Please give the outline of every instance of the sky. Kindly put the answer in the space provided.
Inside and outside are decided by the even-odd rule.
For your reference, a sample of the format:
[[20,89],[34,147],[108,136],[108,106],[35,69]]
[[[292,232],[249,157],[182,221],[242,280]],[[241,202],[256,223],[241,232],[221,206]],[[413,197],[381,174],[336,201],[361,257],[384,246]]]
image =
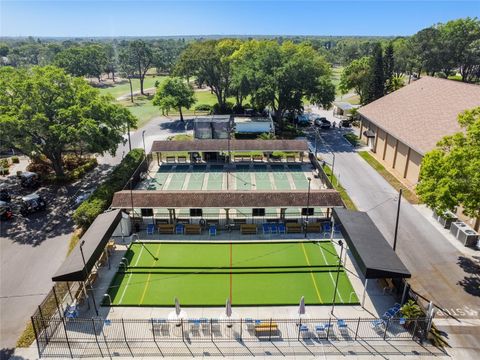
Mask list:
[[224,35],[336,35],[391,36],[411,35],[424,28],[434,24],[462,17],[480,17],[480,0],[462,1],[449,1],[421,0],[399,1],[389,0],[365,1],[361,0],[343,1],[259,0],[255,1],[237,0],[211,1],[202,0],[186,1],[141,1],[127,0],[121,1],[109,0],[105,1],[71,0],[56,1],[42,0],[30,1],[14,0],[0,0],[0,36],[69,37],[120,36]]

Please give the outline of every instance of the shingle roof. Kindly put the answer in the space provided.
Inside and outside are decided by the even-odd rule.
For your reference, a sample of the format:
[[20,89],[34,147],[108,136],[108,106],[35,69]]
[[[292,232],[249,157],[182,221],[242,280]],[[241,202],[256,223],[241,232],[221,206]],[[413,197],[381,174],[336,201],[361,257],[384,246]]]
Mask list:
[[[306,207],[308,194],[307,191],[206,191],[163,191],[136,190],[132,192],[133,198],[134,208],[216,208],[255,207],[263,208],[268,207]],[[311,190],[309,202],[310,206],[323,206],[327,207],[340,206],[344,205],[338,192],[334,190],[329,189],[325,190]],[[112,204],[112,208],[119,208],[130,209],[132,201],[130,191],[121,191],[114,194]]]
[[438,141],[444,136],[453,134],[462,130],[457,121],[458,114],[465,110],[480,106],[480,86],[456,81],[429,77],[424,77],[357,110],[362,116],[420,153],[423,154],[433,149]]
[[[229,148],[228,139],[201,139],[203,140],[177,141],[154,141],[150,152],[166,152],[171,151],[175,152],[180,151],[210,151],[214,152],[219,151],[228,151]],[[308,143],[304,140],[230,140],[230,150],[233,151],[308,151]]]

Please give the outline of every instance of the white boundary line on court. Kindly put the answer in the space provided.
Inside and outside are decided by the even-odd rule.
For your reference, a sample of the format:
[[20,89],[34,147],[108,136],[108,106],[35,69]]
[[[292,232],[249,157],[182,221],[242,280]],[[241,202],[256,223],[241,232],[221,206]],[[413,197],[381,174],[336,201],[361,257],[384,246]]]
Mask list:
[[[124,296],[129,285],[130,281],[132,277],[132,273],[130,273],[129,276],[127,283],[122,293],[122,296],[120,297],[119,304],[121,304],[123,300]],[[135,267],[137,266],[145,245],[146,244],[141,244],[143,245],[141,248],[140,252],[136,261],[134,265]]]
[[[322,255],[324,259],[326,264],[328,264],[328,262],[321,246],[318,243],[318,246]],[[343,304],[344,301],[337,287],[336,292],[340,299]],[[335,289],[335,280],[334,280],[332,275],[330,271],[329,270],[329,274],[333,284],[333,285]],[[340,259],[339,259],[340,261],[342,260]]]

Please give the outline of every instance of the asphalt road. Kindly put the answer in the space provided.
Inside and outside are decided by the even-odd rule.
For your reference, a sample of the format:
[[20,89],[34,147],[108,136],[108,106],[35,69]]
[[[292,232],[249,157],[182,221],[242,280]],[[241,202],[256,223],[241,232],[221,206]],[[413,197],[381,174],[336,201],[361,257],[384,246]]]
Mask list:
[[[478,291],[480,271],[478,257],[471,257],[459,251],[426,219],[409,203],[404,198],[401,207],[397,243],[397,253],[413,275],[409,282],[415,291],[429,299],[448,312],[450,316],[441,312],[437,313],[437,318],[456,319],[453,326],[444,327],[448,331],[458,331],[457,327],[468,328],[468,335],[464,332],[456,346],[472,349],[480,349],[480,326],[468,326],[469,319],[477,322],[480,318],[480,295]],[[398,193],[365,161],[357,154],[355,150],[343,137],[344,130],[333,129],[322,131],[318,149],[319,153],[326,161],[331,163],[335,153],[335,174],[360,211],[366,211],[376,224],[387,240],[393,245],[394,231],[397,208]],[[333,120],[334,118],[327,114]]]

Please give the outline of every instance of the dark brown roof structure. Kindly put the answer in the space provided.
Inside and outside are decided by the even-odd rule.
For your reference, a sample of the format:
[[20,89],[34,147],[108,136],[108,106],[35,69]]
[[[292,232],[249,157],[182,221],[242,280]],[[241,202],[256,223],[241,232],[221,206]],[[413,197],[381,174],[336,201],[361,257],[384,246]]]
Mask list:
[[[273,207],[277,208],[298,207],[306,207],[308,195],[308,191],[300,191],[296,190],[286,191],[175,191],[166,191],[136,190],[131,192],[125,189],[114,194],[112,208],[117,208],[128,209],[132,207],[132,199],[134,208],[236,208],[240,207],[263,208]],[[336,206],[343,207],[344,205],[340,196],[336,190],[328,189],[324,190],[312,190],[310,193],[309,206],[336,207]]]
[[230,145],[228,139],[203,139],[201,140],[173,141],[154,141],[152,145],[151,152],[205,152],[234,151],[265,151],[267,152],[280,151],[305,152],[309,150],[307,140],[230,140]]

